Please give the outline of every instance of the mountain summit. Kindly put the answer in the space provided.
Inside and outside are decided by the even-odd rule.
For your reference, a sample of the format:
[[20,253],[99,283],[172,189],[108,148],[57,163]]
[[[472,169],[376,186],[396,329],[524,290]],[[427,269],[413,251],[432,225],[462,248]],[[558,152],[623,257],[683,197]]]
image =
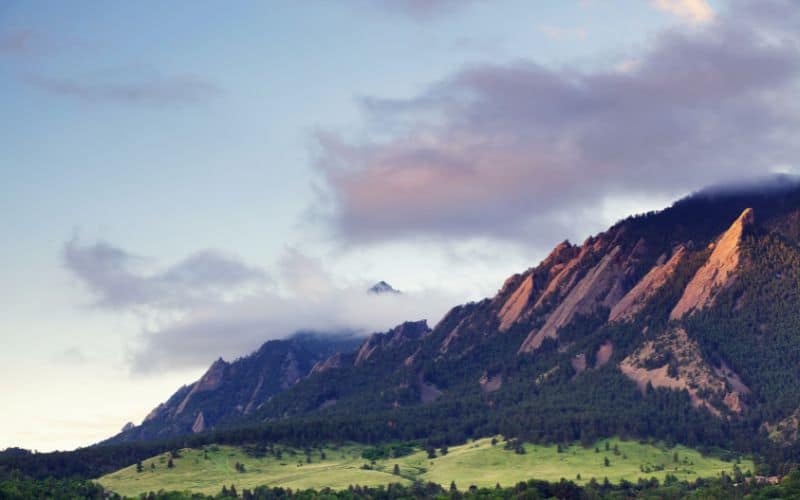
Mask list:
[[393,287],[385,281],[381,280],[368,289],[368,293],[377,295],[388,294],[400,294],[401,292]]

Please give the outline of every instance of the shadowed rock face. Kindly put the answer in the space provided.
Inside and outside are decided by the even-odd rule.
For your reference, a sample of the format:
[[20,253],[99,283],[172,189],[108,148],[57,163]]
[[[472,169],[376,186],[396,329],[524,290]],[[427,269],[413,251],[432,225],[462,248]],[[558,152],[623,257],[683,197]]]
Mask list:
[[186,408],[194,395],[203,392],[208,392],[217,390],[223,382],[226,370],[230,366],[221,358],[214,362],[204,375],[193,385],[191,390],[176,409],[173,415],[180,415]]
[[340,352],[351,352],[359,342],[360,338],[347,334],[324,335],[303,333],[286,339],[267,342],[257,352],[229,363],[218,358],[197,382],[181,388],[167,401],[154,409],[139,426],[127,426],[113,441],[152,439],[206,431],[220,423],[234,420],[251,414],[274,395],[292,388],[300,380],[308,375],[313,367]]
[[437,400],[444,393],[438,388],[433,384],[426,382],[423,376],[419,374],[418,378],[418,382],[420,394],[420,402],[425,403],[431,403]]
[[609,321],[629,321],[644,308],[655,295],[670,279],[678,266],[683,260],[686,255],[686,250],[683,245],[679,245],[668,260],[662,263],[660,262],[647,273],[612,309],[609,315]]
[[331,370],[342,367],[343,357],[342,353],[337,353],[332,356],[322,361],[317,362],[313,367],[310,373],[311,375],[324,373]]
[[363,342],[357,352],[354,364],[358,366],[368,361],[376,352],[393,349],[407,343],[417,341],[426,335],[431,331],[426,321],[407,322],[402,324],[386,333],[377,333],[370,336],[367,340]]

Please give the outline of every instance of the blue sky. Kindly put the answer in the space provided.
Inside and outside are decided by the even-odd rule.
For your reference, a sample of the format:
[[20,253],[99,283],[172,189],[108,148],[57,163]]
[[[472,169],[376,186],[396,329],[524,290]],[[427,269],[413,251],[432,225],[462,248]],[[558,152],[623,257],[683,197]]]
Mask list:
[[[428,318],[433,324],[449,305],[493,294],[507,275],[534,265],[557,242],[568,237],[578,241],[628,213],[660,207],[701,185],[756,173],[792,170],[797,149],[779,139],[797,130],[797,110],[787,103],[796,91],[797,76],[781,15],[755,17],[748,1],[661,0],[532,2],[525,0],[312,0],[255,2],[0,2],[0,231],[0,300],[4,304],[0,333],[0,389],[13,408],[0,415],[0,448],[15,445],[45,450],[86,445],[113,434],[129,419],[136,422],[180,385],[196,378],[219,354],[231,358],[301,327],[387,328],[400,319]],[[361,291],[380,278],[407,292],[401,302],[367,303]],[[728,125],[739,121],[757,124],[763,135]],[[738,167],[718,152],[729,148],[744,163]],[[769,0],[779,14],[787,3]],[[744,77],[748,64],[760,77]],[[769,33],[772,46],[758,41]]]

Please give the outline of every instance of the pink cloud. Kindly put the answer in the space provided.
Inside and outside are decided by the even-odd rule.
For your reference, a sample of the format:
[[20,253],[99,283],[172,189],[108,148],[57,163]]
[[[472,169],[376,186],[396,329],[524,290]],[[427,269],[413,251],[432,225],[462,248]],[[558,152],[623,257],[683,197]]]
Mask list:
[[[759,3],[761,13],[754,24],[752,2],[740,2],[704,30],[667,30],[625,71],[612,68],[592,71],[553,69],[526,60],[506,65],[490,64],[465,68],[410,99],[364,99],[367,123],[381,123],[383,135],[353,143],[331,134],[321,134],[318,164],[323,184],[334,204],[330,216],[341,237],[352,242],[397,239],[413,235],[466,237],[483,236],[530,240],[557,230],[569,235],[570,228],[561,226],[565,213],[592,213],[611,196],[676,194],[708,184],[771,171],[775,164],[790,164],[800,160],[800,147],[793,138],[800,132],[797,83],[800,76],[800,51],[796,34],[787,18],[799,18],[793,5],[781,0]],[[387,140],[385,130],[396,131]]]

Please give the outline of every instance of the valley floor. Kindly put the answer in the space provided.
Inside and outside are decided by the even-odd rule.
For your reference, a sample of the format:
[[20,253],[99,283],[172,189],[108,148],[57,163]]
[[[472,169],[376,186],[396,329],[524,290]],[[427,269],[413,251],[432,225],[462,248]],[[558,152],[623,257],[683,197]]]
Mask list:
[[[529,479],[557,481],[563,478],[582,484],[594,478],[601,483],[606,478],[613,483],[655,477],[662,482],[668,473],[682,480],[718,476],[723,472],[733,475],[734,463],[702,455],[698,451],[680,446],[668,447],[614,439],[604,440],[587,449],[575,444],[559,451],[556,446],[524,445],[524,455],[505,448],[501,438],[494,446],[491,439],[487,438],[450,448],[445,456],[437,449],[437,458],[430,459],[425,451],[417,449],[407,456],[372,461],[361,458],[366,446],[354,444],[313,450],[308,456],[304,451],[283,448],[280,459],[270,455],[258,458],[250,456],[241,447],[209,446],[204,449],[185,449],[180,452],[181,457],[173,460],[174,467],[168,468],[169,454],[163,454],[141,462],[143,471],[137,472],[135,464],[96,480],[107,489],[125,496],[134,496],[151,491],[185,491],[215,494],[224,486],[234,484],[238,490],[264,485],[296,489],[319,488],[345,489],[351,485],[376,486],[397,483],[410,484],[413,480],[436,482],[447,488],[453,480],[460,490],[471,486],[510,486]],[[753,471],[753,462],[743,459],[738,465],[742,472]],[[244,464],[244,472],[237,472],[236,463]]]

